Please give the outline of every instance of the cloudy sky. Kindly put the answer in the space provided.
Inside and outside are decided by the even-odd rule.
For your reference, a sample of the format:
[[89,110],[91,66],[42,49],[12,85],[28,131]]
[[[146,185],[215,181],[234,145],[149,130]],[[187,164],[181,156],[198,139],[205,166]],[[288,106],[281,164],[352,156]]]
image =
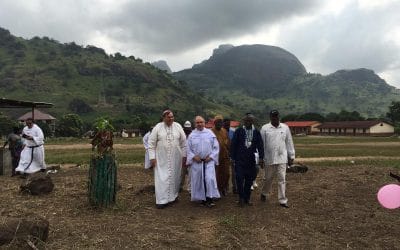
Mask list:
[[119,52],[127,56],[133,55],[147,61],[166,60],[173,71],[181,70],[210,57],[212,50],[222,44],[232,44],[236,46],[244,44],[264,44],[282,47],[297,56],[309,72],[328,74],[340,69],[368,68],[373,70],[390,84],[400,88],[400,11],[400,1],[396,0],[214,0],[33,0],[0,0],[0,26],[9,30],[14,35],[26,38],[47,36],[64,43],[73,41],[81,45],[92,45],[103,48],[109,53]]

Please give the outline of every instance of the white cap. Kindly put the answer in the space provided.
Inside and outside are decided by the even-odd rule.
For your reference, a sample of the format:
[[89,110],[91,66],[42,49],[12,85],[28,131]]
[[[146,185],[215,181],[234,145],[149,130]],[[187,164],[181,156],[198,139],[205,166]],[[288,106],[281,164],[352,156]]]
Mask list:
[[187,128],[191,128],[191,122],[190,121],[186,121],[184,124],[184,127]]

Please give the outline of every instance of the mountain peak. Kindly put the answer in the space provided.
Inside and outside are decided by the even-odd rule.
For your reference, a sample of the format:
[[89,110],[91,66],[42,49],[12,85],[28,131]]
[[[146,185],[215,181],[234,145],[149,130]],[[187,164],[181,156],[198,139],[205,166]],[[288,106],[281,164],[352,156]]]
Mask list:
[[372,70],[364,68],[358,68],[360,69],[344,70],[339,70],[327,76],[330,77],[337,78],[348,81],[367,82],[386,85],[387,83],[381,78]]
[[158,61],[152,62],[151,64],[155,67],[161,70],[165,70],[167,73],[171,74],[172,72],[170,68],[165,60],[160,60]]

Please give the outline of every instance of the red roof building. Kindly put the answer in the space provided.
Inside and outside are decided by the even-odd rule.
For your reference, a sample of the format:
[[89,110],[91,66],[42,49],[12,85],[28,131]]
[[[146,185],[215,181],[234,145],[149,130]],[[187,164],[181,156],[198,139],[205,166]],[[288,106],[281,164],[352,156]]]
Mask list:
[[290,128],[292,134],[295,135],[299,135],[303,134],[306,135],[313,134],[317,134],[319,133],[319,129],[317,127],[322,124],[321,123],[317,121],[289,121],[284,123]]
[[377,120],[370,120],[366,121],[350,121],[330,122],[326,122],[318,126],[320,134],[331,135],[351,135],[356,136],[361,135],[366,136],[364,135],[371,136],[389,136],[394,134],[394,127],[389,123]]

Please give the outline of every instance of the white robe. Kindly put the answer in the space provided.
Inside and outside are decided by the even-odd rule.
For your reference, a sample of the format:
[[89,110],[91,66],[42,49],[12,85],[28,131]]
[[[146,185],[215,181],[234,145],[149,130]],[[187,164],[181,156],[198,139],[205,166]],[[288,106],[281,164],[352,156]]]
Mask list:
[[42,131],[38,125],[33,124],[32,128],[24,127],[22,134],[28,135],[33,137],[33,140],[24,139],[24,144],[25,146],[21,153],[21,155],[18,167],[15,169],[21,173],[27,173],[29,174],[37,172],[43,169],[47,169],[44,160],[45,155],[44,152],[44,136]]
[[[187,143],[187,165],[191,165],[191,201],[205,201],[206,197],[211,198],[220,198],[220,196],[217,185],[215,170],[215,165],[218,165],[219,145],[216,136],[211,130],[205,128],[201,131],[195,129],[189,136]],[[196,156],[200,156],[201,159],[204,159],[208,156],[213,159],[207,163],[204,162],[198,163],[192,159]]]
[[156,204],[166,204],[175,200],[178,196],[180,186],[181,174],[182,159],[186,154],[186,136],[180,124],[175,122],[169,127],[163,122],[159,122],[153,129],[149,139],[149,160],[156,159],[157,164],[154,170]]
[[150,131],[146,133],[143,138],[143,143],[145,150],[145,158],[144,165],[145,169],[149,169],[151,166],[149,156],[149,142],[148,142],[151,132],[152,131]]

